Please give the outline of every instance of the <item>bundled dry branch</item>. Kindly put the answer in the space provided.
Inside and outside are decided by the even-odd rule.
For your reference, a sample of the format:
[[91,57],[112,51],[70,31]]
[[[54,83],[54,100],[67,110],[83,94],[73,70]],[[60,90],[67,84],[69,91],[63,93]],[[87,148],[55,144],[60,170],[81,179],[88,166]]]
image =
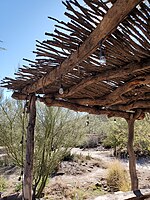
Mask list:
[[[20,93],[21,94],[27,94],[34,93],[47,95],[51,96],[58,101],[61,97],[62,101],[69,105],[76,104],[79,106],[85,106],[87,110],[92,108],[103,107],[106,112],[109,107],[111,111],[115,109],[119,110],[129,110],[133,112],[140,107],[145,112],[149,107],[149,101],[150,85],[149,81],[150,71],[150,26],[149,19],[150,17],[149,0],[128,0],[127,2],[123,0],[114,0],[102,1],[84,0],[84,5],[82,5],[76,0],[62,2],[66,7],[65,15],[69,18],[68,22],[64,22],[51,17],[48,18],[56,22],[54,33],[45,33],[49,38],[45,41],[37,41],[35,53],[38,58],[34,61],[26,59],[30,66],[23,66],[17,71],[15,79],[5,78],[2,82],[2,86]],[[101,46],[98,44],[102,41],[102,47],[107,61],[106,65],[100,65],[99,60]],[[59,89],[62,84],[65,94],[59,94]]]

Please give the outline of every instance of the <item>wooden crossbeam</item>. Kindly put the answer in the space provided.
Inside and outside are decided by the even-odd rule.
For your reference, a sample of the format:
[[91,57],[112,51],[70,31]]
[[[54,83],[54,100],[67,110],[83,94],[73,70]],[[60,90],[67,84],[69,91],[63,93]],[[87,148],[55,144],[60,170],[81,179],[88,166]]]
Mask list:
[[68,102],[61,100],[54,100],[47,98],[39,98],[40,101],[45,103],[45,105],[50,106],[54,106],[68,108],[68,109],[73,110],[77,112],[79,111],[80,112],[87,112],[87,113],[99,115],[103,114],[108,116],[109,118],[109,116],[122,117],[126,119],[129,119],[130,113],[128,113],[124,111],[122,112],[123,111],[111,110],[106,110],[99,108],[94,107],[84,106],[77,104]]
[[22,91],[22,93],[28,94],[33,93],[48,85],[53,83],[58,79],[59,79],[64,75],[73,69],[76,65],[80,63],[95,51],[100,41],[113,32],[119,24],[128,14],[141,0],[129,0],[123,1],[125,0],[117,0],[114,4],[109,10],[101,22],[85,41],[79,48],[76,52],[73,53],[66,59],[64,61],[60,66],[59,68],[55,69],[41,78],[37,81],[31,85],[25,87]]
[[125,111],[135,109],[139,109],[137,108],[142,109],[143,108],[150,109],[150,99],[148,100],[142,100],[136,101],[128,105],[120,105],[112,106],[113,110],[114,109]]
[[101,81],[105,81],[110,80],[115,78],[127,76],[127,75],[133,73],[131,74],[138,72],[142,70],[145,70],[150,68],[150,59],[149,59],[145,62],[138,62],[140,63],[135,62],[131,63],[126,66],[123,67],[119,69],[109,70],[105,71],[102,73],[97,74],[96,76],[92,76],[87,78],[83,80],[78,84],[75,85],[68,89],[70,90],[68,91],[62,95],[58,95],[55,97],[67,97],[71,96],[77,92],[82,90],[84,88],[94,83]]
[[[101,106],[107,106],[107,107],[109,106],[110,108],[118,104],[125,104],[136,101],[138,100],[136,99],[141,100],[146,100],[146,101],[150,99],[150,95],[146,95],[142,94],[142,96],[138,96],[128,97],[129,98],[125,97],[119,97],[115,100],[111,99],[107,99],[107,94],[102,100],[101,98],[97,99],[84,98],[82,99],[69,99],[69,102],[74,103],[81,105],[87,105],[92,106],[96,105]],[[124,108],[123,110],[125,110]],[[109,98],[109,95],[108,96]]]

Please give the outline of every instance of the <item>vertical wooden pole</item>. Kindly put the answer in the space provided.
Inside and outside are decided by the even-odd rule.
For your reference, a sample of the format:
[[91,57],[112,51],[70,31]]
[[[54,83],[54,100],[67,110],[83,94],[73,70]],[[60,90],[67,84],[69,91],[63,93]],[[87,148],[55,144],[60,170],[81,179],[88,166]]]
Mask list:
[[28,109],[29,113],[29,120],[27,130],[27,134],[26,151],[26,156],[24,172],[23,192],[23,199],[26,200],[32,200],[32,186],[33,164],[34,146],[34,132],[36,117],[36,99],[35,95],[32,95],[29,100],[29,105]]
[[132,116],[128,121],[127,119],[128,127],[128,139],[127,148],[129,156],[129,169],[131,181],[131,190],[133,191],[137,191],[138,189],[138,179],[136,171],[136,157],[134,151],[133,145],[134,141],[134,124],[135,120]]

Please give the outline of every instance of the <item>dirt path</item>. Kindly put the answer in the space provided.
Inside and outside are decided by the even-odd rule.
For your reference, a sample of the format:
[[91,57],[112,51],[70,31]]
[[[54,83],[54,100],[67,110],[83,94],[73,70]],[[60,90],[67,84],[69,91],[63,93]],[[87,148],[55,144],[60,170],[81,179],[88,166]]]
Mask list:
[[[148,159],[142,159],[137,162],[137,171],[139,179],[139,186],[141,190],[142,192],[143,190],[143,194],[148,193],[150,193],[150,160]],[[72,149],[72,153],[79,154],[86,156],[90,156],[93,158],[99,159],[102,160],[107,166],[107,164],[112,162],[115,158],[113,157],[111,157],[111,151],[103,151],[83,150],[77,148],[73,148],[75,149]],[[122,200],[126,198],[136,197],[135,196],[132,192],[124,193],[120,192],[113,195],[110,194],[102,196],[96,198],[95,200]],[[129,167],[128,160],[120,160],[122,163],[126,168],[128,170]],[[97,176],[97,172],[95,171],[91,173],[92,176],[92,173],[94,177]],[[101,175],[104,176],[107,172],[106,168],[102,173]]]

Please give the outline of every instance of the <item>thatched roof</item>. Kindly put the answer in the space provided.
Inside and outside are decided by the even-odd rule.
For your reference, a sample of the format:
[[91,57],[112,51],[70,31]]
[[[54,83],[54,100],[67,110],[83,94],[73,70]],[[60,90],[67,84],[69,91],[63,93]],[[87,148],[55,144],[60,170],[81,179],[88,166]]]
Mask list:
[[[15,91],[13,97],[19,99],[25,99],[29,94],[34,93],[40,96],[39,99],[49,106],[60,106],[69,108],[78,111],[83,111],[98,114],[107,114],[111,116],[119,116],[128,118],[131,113],[136,114],[137,118],[150,110],[150,0],[84,0],[84,5],[80,5],[77,0],[70,0],[62,3],[66,6],[65,15],[69,18],[68,22],[59,21],[50,17],[49,18],[56,21],[56,28],[53,33],[45,33],[49,38],[45,41],[37,41],[36,50],[35,52],[37,57],[36,61],[28,61],[28,66],[22,66],[15,75],[16,79],[6,78],[2,81],[2,86]],[[100,48],[104,52],[106,60],[106,65],[100,65]],[[59,95],[59,87],[63,87],[64,93]]]

